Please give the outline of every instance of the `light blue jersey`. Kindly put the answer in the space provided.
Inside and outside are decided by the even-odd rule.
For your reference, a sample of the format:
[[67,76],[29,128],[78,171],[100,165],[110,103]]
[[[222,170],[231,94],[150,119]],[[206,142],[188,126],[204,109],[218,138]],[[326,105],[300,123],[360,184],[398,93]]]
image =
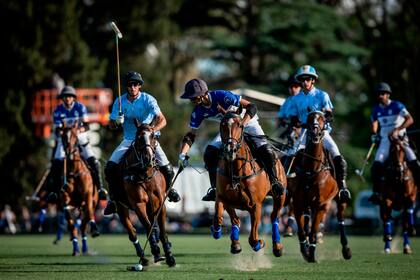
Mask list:
[[289,96],[285,101],[280,108],[278,112],[278,118],[286,118],[286,119],[290,118],[290,111],[291,99],[295,96]]
[[[302,91],[291,99],[291,103],[288,110],[290,116],[297,116],[302,124],[306,124],[307,118],[311,111],[319,111],[332,110],[333,106],[329,96],[327,93],[321,90],[314,87],[310,92],[306,94]],[[329,124],[327,128],[329,131],[331,128]]]
[[[127,92],[121,96],[122,110],[124,117],[123,129],[124,139],[129,140],[135,140],[136,132],[137,129],[135,123],[135,119],[144,124],[150,124],[157,114],[158,115],[161,111],[155,98],[147,93],[145,92],[140,92],[138,97],[134,101],[130,102],[127,97]],[[115,121],[118,116],[119,112],[119,103],[117,98],[113,104],[112,111],[110,115],[110,119]],[[156,135],[159,136],[161,132],[156,132]]]

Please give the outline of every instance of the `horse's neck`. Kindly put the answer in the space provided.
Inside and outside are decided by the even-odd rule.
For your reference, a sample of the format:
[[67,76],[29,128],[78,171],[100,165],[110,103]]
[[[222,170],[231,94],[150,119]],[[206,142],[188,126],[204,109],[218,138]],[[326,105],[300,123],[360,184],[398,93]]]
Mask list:
[[323,147],[322,140],[321,142],[316,144],[311,142],[310,142],[306,145],[305,154],[308,155],[303,157],[305,170],[311,171],[317,170],[321,167],[325,159],[324,149]]

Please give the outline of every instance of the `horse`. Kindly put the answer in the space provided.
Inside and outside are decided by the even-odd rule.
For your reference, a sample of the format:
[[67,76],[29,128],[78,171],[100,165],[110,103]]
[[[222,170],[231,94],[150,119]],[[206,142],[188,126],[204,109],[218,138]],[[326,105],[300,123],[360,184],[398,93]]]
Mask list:
[[403,211],[402,229],[403,229],[403,249],[404,254],[411,254],[412,250],[410,246],[409,236],[415,236],[414,219],[413,214],[417,196],[417,187],[414,181],[412,172],[409,168],[405,159],[404,144],[400,138],[390,137],[391,146],[390,147],[390,157],[388,161],[387,168],[388,172],[386,172],[383,190],[381,191],[380,208],[380,214],[383,224],[383,239],[385,244],[384,248],[384,252],[388,254],[391,253],[392,229],[392,210]]
[[[212,234],[215,239],[219,239],[222,234],[221,228],[223,217],[223,211],[226,210],[230,217],[232,225],[230,239],[231,237],[231,253],[234,254],[240,253],[242,249],[239,240],[240,221],[234,209],[239,209],[248,211],[251,217],[251,230],[248,241],[252,249],[257,252],[265,246],[264,241],[259,238],[258,232],[261,216],[262,204],[271,189],[269,178],[259,162],[254,158],[248,145],[244,139],[244,126],[240,115],[232,112],[227,112],[221,121],[220,126],[220,133],[222,141],[221,152],[221,157],[219,157],[216,187],[216,191],[215,214],[211,228]],[[273,196],[273,209],[271,214],[273,254],[278,258],[283,254],[283,245],[280,240],[279,223],[279,213],[285,201],[285,195],[279,196]],[[277,159],[277,169],[278,177],[283,186],[287,185],[285,173],[282,164]]]
[[[64,175],[63,173],[64,184],[61,190],[60,199],[59,203],[63,210],[66,219],[71,240],[73,244],[73,257],[80,254],[78,239],[78,228],[80,229],[82,240],[82,254],[88,254],[87,233],[87,225],[90,225],[91,236],[94,238],[100,235],[97,225],[94,218],[94,214],[98,201],[98,194],[95,187],[89,170],[80,153],[78,142],[78,123],[70,125],[64,123],[61,129],[61,137],[65,153],[64,166]],[[80,227],[76,224],[79,217],[81,217],[81,223]]]
[[323,146],[324,127],[326,121],[323,113],[318,111],[313,111],[308,115],[307,122],[307,126],[306,145],[304,150],[299,152],[296,161],[296,169],[297,174],[296,179],[296,187],[292,198],[296,219],[298,226],[298,237],[300,244],[300,250],[304,259],[309,262],[316,262],[315,256],[317,241],[317,234],[330,202],[334,199],[337,204],[337,216],[340,234],[340,240],[342,247],[342,255],[347,261],[352,256],[344,229],[344,212],[347,204],[339,202],[338,197],[339,190],[331,169],[332,164],[329,161]]
[[[139,261],[143,266],[147,266],[149,263],[138,240],[135,228],[129,217],[129,209],[134,210],[139,220],[145,228],[148,234],[152,255],[153,253],[155,263],[163,260],[160,254],[160,249],[157,240],[161,241],[165,255],[166,262],[169,267],[173,267],[177,264],[171,250],[171,244],[168,239],[165,222],[166,222],[166,208],[164,204],[166,196],[166,184],[164,176],[159,170],[155,157],[156,140],[152,126],[139,123],[137,119],[135,122],[137,128],[135,140],[121,161],[121,168],[123,183],[123,194],[118,195],[117,200],[118,205],[117,210],[121,222],[128,232],[129,239],[134,245]],[[152,227],[156,217],[157,218],[158,228]]]

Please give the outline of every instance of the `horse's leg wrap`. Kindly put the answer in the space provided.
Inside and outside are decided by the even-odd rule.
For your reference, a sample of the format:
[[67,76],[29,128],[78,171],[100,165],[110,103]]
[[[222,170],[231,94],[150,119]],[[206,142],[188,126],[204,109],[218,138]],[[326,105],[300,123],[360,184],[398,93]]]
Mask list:
[[88,252],[87,236],[84,233],[82,236],[82,253],[84,253],[84,254]]
[[240,233],[239,225],[234,225],[236,224],[232,225],[230,239],[233,241],[238,241],[239,239],[239,231]]
[[212,225],[211,227],[211,231],[212,235],[215,239],[219,239],[222,235],[222,229],[221,225],[215,225],[217,226]]
[[276,164],[277,162],[277,157],[274,151],[270,145],[266,144],[261,146],[257,149],[257,153],[261,161],[263,162],[264,168],[268,175],[270,180],[273,195],[276,196],[280,196],[284,193],[285,189],[282,183],[278,180]]
[[279,220],[277,217],[276,219],[272,221],[272,239],[273,243],[279,243],[281,239],[280,235],[279,226]]

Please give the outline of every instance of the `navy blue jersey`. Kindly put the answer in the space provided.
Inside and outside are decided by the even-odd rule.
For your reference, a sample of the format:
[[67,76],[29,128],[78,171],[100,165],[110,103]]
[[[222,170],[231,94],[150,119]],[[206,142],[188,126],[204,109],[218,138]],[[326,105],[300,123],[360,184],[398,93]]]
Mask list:
[[67,109],[64,104],[61,104],[57,106],[53,113],[53,121],[55,125],[59,125],[61,124],[63,120],[70,121],[79,121],[81,122],[83,118],[87,116],[87,110],[86,106],[79,102],[75,101],[70,109]]
[[[406,117],[409,113],[406,108],[401,102],[397,101],[391,101],[389,104],[385,106],[381,104],[377,104],[373,109],[371,117],[371,121],[378,121],[380,126],[380,133],[381,137],[388,137],[389,133],[393,131],[396,128],[400,126],[404,123]],[[403,135],[405,133],[405,129],[400,131],[400,135]]]
[[191,115],[189,127],[196,129],[198,129],[204,119],[208,119],[213,120],[220,122],[223,116],[222,112],[219,111],[218,106],[220,106],[225,110],[229,110],[229,111],[237,109],[240,105],[241,96],[237,95],[232,92],[224,90],[216,90],[208,92],[211,103],[210,107],[206,107],[201,104],[195,107]]

